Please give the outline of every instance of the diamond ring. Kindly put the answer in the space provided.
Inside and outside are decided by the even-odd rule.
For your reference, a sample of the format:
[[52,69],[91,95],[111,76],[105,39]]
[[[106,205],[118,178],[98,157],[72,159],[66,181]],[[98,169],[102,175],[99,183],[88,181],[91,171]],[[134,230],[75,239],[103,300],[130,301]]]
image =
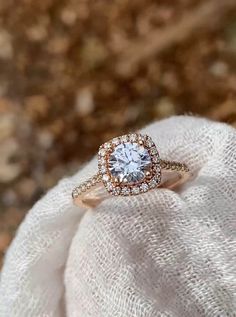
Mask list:
[[124,196],[137,195],[159,187],[173,188],[185,182],[191,175],[188,167],[186,164],[173,161],[164,160],[160,159],[157,148],[150,136],[137,133],[133,133],[114,138],[114,139],[100,146],[98,153],[98,172],[92,177],[75,188],[72,192],[72,196],[75,204],[80,205],[94,207],[106,197],[109,197],[108,193],[115,196]]

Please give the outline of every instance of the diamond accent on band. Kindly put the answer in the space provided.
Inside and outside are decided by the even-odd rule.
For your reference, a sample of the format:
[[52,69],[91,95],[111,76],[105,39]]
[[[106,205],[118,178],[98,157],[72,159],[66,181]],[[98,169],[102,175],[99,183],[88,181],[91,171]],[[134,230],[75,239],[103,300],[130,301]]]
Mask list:
[[[168,188],[173,188],[185,182],[191,175],[189,168],[186,164],[175,161],[171,161],[160,159],[157,148],[150,136],[144,135],[137,133],[133,133],[117,137],[101,145],[98,152],[98,172],[87,180],[82,182],[79,186],[75,187],[72,192],[72,196],[76,204],[83,205],[87,198],[83,194],[91,188],[101,182],[109,193],[115,196],[128,196],[144,193],[161,185],[162,169],[168,172],[177,172],[173,179],[168,182],[168,178],[164,175],[162,184]],[[95,207],[89,196],[87,203],[90,207]],[[94,201],[98,201],[98,197],[94,197]]]
[[[144,135],[137,133],[133,133],[117,137],[101,145],[98,152],[98,170],[96,174],[83,182],[72,190],[72,196],[76,205],[82,206],[87,205],[91,207],[96,206],[95,202],[99,202],[103,194],[95,189],[95,195],[87,198],[84,194],[94,186],[102,182],[106,190],[111,194],[115,196],[127,196],[138,195],[160,186],[161,184],[165,186],[171,189],[185,182],[191,175],[189,168],[186,164],[175,161],[161,160],[156,146],[150,136]],[[173,179],[166,177],[166,172],[163,178],[163,182],[161,183],[162,175],[162,169],[168,172],[176,171]]]
[[112,176],[118,178],[119,182],[123,182],[130,183],[140,182],[145,176],[145,171],[150,170],[151,166],[151,157],[147,149],[141,146],[136,143],[126,142],[125,143],[118,145],[110,156],[108,166],[109,166],[109,170]]
[[102,180],[101,177],[102,176],[98,173],[97,173],[86,181],[81,184],[73,189],[72,193],[72,197],[75,199],[77,198],[84,192],[89,188],[92,188],[90,187],[94,186]]

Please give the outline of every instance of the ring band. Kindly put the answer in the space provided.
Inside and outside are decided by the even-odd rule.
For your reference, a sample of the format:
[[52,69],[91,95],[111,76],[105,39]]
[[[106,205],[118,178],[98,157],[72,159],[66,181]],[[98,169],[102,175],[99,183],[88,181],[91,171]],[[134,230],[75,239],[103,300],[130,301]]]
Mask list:
[[136,133],[132,133],[115,138],[108,142],[100,146],[98,153],[98,171],[96,174],[73,189],[72,194],[74,204],[80,206],[95,207],[102,201],[110,196],[109,194],[116,196],[126,196],[137,195],[159,187],[163,187],[173,189],[187,181],[191,175],[188,166],[184,163],[160,159],[157,148],[150,136]]

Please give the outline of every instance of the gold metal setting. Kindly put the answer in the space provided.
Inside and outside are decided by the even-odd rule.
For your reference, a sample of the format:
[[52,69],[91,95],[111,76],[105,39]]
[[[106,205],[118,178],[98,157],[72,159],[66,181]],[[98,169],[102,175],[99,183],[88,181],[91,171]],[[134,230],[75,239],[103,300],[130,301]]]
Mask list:
[[[173,188],[178,185],[186,181],[190,177],[189,169],[186,164],[160,159],[158,151],[150,136],[137,133],[133,133],[114,138],[112,140],[101,145],[98,152],[98,172],[92,177],[75,188],[72,193],[75,204],[83,194],[97,184],[102,183],[109,194],[116,196],[128,196],[137,195],[143,193],[161,186],[169,188]],[[149,153],[151,160],[151,165],[149,170],[145,172],[145,176],[140,182],[129,183],[125,178],[121,183],[118,178],[112,176],[108,168],[109,158],[117,146],[125,142],[136,143],[145,148]],[[163,170],[165,172],[164,179],[162,182]],[[175,174],[175,178],[169,176],[171,174]]]

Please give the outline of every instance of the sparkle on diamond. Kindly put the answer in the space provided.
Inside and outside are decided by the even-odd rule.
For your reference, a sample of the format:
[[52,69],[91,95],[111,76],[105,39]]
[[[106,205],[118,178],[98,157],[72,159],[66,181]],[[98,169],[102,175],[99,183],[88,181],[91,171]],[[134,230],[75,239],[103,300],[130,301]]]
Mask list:
[[127,180],[128,183],[133,183],[141,181],[145,176],[145,171],[150,170],[151,164],[151,158],[147,149],[140,145],[136,143],[125,142],[117,146],[113,152],[110,156],[109,161],[109,168],[111,175],[119,179],[120,182]]

